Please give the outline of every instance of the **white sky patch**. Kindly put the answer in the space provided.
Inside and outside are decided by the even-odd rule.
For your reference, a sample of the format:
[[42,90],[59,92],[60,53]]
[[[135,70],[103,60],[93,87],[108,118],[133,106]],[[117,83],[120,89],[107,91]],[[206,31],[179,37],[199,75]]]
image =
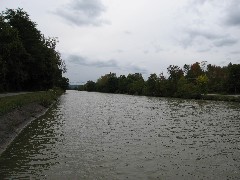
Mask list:
[[[222,0],[221,2],[216,0],[160,0],[92,0],[43,0],[39,1],[19,0],[0,0],[0,10],[3,11],[7,8],[23,8],[38,25],[38,29],[46,36],[53,36],[59,38],[58,50],[63,54],[63,59],[65,59],[68,71],[66,75],[70,80],[70,82],[85,82],[88,80],[95,80],[106,73],[115,72],[119,75],[124,74],[133,73],[138,71],[144,73],[145,78],[151,73],[159,74],[163,71],[166,75],[166,70],[169,65],[178,65],[181,67],[185,64],[191,64],[197,61],[208,61],[208,63],[219,65],[227,65],[230,61],[233,63],[239,63],[240,27],[239,15],[240,5],[239,0]],[[83,57],[83,60],[77,64],[70,59],[74,56]]]

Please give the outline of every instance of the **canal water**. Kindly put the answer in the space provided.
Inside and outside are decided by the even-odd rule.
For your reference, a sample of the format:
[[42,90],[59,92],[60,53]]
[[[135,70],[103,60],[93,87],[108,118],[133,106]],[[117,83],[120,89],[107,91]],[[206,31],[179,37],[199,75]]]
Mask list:
[[29,126],[27,126],[0,157],[0,179],[126,179],[240,179],[240,105],[236,103],[188,100],[108,94],[72,91],[67,91],[51,109],[42,117],[33,121]]

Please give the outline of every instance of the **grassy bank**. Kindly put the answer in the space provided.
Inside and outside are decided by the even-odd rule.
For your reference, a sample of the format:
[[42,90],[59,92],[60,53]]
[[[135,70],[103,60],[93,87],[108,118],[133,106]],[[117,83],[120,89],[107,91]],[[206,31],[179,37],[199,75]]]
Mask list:
[[202,99],[206,100],[221,101],[237,102],[240,102],[240,96],[226,95],[219,95],[215,94],[213,95],[204,95],[203,94]]
[[37,103],[45,107],[47,107],[52,104],[52,102],[58,98],[63,92],[62,90],[58,89],[52,89],[47,91],[35,92],[31,93],[5,97],[0,98],[0,116],[12,111],[13,110],[17,108],[20,108],[26,105],[33,103]]

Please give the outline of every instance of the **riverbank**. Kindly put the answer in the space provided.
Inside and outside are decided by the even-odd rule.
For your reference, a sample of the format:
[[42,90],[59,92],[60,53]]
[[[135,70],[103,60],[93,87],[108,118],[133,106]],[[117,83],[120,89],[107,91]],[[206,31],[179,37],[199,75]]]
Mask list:
[[202,99],[204,100],[219,101],[235,102],[240,102],[240,96],[238,95],[228,95],[212,94],[208,94],[206,95],[202,95]]
[[45,92],[35,92],[27,94],[22,94],[14,96],[8,97],[1,97],[0,100],[0,155],[6,148],[23,129],[33,120],[45,114],[48,109],[54,101],[56,101],[59,96],[64,92],[60,90],[50,90]]

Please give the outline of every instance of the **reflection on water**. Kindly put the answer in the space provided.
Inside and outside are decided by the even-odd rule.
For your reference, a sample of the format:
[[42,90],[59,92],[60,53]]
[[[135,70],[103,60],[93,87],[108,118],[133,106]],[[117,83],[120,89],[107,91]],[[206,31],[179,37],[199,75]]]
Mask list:
[[124,95],[119,95],[68,91],[46,115],[32,122],[0,157],[0,179],[4,178],[68,179],[191,179],[240,179],[240,113],[239,104],[235,103],[201,101],[143,97]]

